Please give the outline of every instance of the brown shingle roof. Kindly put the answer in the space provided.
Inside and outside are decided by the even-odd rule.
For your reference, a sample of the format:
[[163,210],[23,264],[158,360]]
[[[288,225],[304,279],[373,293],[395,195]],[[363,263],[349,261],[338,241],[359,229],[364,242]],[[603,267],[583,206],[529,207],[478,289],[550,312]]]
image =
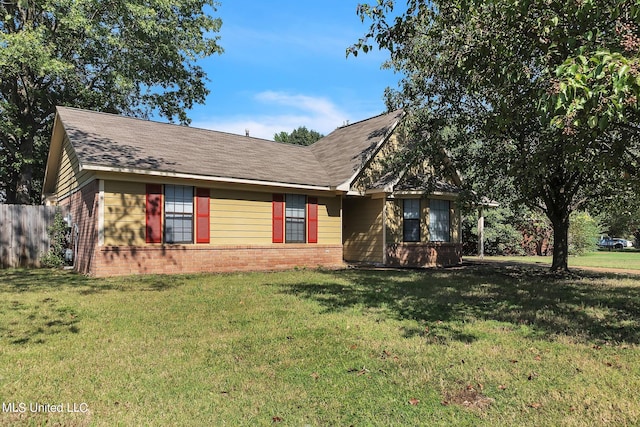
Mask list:
[[380,116],[340,128],[310,147],[299,146],[221,132],[199,129],[65,107],[58,107],[58,115],[82,166],[98,166],[122,169],[145,170],[225,178],[255,180],[279,183],[329,187],[341,184],[353,175],[364,163],[399,118],[398,112]]

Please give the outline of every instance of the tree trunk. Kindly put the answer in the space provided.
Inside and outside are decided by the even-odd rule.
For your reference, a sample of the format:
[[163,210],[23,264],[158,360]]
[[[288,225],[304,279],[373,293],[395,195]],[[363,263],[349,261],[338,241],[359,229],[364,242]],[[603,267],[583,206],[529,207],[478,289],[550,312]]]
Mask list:
[[554,235],[553,252],[553,257],[551,271],[568,271],[568,250],[569,218],[569,212],[563,212],[556,215],[550,215],[549,218],[552,222]]
[[[16,203],[21,204],[31,204],[33,201],[31,195],[31,191],[33,187],[33,165],[29,163],[22,163],[21,168],[16,194]],[[31,152],[31,158],[34,156]]]
[[37,201],[33,197],[34,154],[35,128],[33,121],[29,119],[24,120],[25,126],[31,131],[19,139],[20,162],[19,169],[14,176],[15,180],[7,184],[13,188],[11,192],[7,194],[8,203],[23,204],[31,204]]

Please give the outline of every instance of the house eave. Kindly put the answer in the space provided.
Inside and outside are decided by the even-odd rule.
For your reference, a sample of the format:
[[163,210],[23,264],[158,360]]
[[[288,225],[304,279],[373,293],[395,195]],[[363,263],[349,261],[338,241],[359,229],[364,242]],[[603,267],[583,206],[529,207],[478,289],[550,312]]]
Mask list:
[[49,195],[53,193],[55,189],[55,183],[58,165],[60,160],[64,136],[65,132],[59,116],[55,114],[52,135],[50,141],[50,146],[47,158],[44,177],[41,194],[41,198],[43,202]]
[[398,196],[400,197],[405,196],[422,196],[426,195],[447,198],[458,198],[459,194],[452,192],[445,192],[437,191],[429,192],[422,190],[404,190],[402,191],[395,191],[389,196],[392,198]]
[[157,177],[196,180],[201,181],[222,183],[274,187],[313,191],[320,191],[335,192],[340,190],[335,187],[328,186],[288,183],[259,180],[213,176],[173,172],[163,171],[156,171],[132,168],[119,168],[100,165],[84,164],[82,169],[98,172],[106,172],[115,173],[130,174]]

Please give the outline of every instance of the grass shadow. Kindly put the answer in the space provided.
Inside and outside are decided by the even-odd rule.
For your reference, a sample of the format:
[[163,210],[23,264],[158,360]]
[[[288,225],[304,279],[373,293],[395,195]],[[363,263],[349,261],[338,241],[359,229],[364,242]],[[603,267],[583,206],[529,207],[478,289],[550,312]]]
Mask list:
[[146,275],[110,278],[92,278],[72,271],[52,269],[9,269],[0,271],[0,294],[4,293],[11,294],[26,292],[38,292],[50,290],[74,290],[83,295],[95,294],[112,290],[127,291],[165,291],[181,285],[185,276],[157,275]]
[[[438,325],[439,330],[446,330],[444,335],[449,339],[471,343],[475,337],[464,334],[459,326],[465,322],[490,320],[509,323],[518,327],[526,326],[532,334],[550,339],[559,334],[568,335],[579,341],[591,341],[640,343],[640,276],[579,271],[566,275],[550,274],[547,269],[534,266],[493,266],[473,265],[449,270],[348,270],[323,273],[331,276],[328,284],[306,283],[283,285],[283,292],[318,301],[328,312],[349,309],[357,306],[385,312],[388,317],[400,320],[414,320],[423,325]],[[404,330],[406,337],[419,334],[430,335],[424,329]]]
[[50,269],[8,269],[0,271],[0,334],[0,338],[11,344],[20,345],[45,343],[52,335],[80,334],[82,329],[82,314],[78,312],[73,301],[75,297],[67,298],[63,296],[66,291],[77,295],[81,298],[110,291],[123,292],[143,291],[158,292],[166,291],[183,284],[189,277],[181,276],[137,276],[102,279],[92,278],[69,271]]

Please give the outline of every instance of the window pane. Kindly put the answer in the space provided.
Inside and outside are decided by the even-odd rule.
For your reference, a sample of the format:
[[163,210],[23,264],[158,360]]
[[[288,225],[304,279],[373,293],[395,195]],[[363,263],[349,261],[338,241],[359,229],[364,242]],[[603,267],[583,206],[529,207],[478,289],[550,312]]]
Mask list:
[[192,220],[191,216],[179,214],[167,214],[165,218],[165,239],[167,243],[177,243],[192,242]]
[[450,202],[446,200],[430,200],[430,241],[442,241],[446,242],[450,241],[450,219],[449,214],[450,206]]
[[420,219],[420,199],[404,199],[403,204],[403,211],[404,219]]
[[405,219],[403,223],[403,241],[408,242],[420,242],[420,221],[417,219]]
[[302,195],[297,195],[287,194],[286,197],[285,214],[286,218],[285,227],[285,241],[291,243],[304,243],[306,240],[306,196]]
[[193,243],[193,187],[189,186],[165,185],[165,242],[170,243]]
[[403,241],[408,242],[420,242],[420,199],[403,199]]
[[287,218],[286,223],[286,242],[294,242],[305,243],[305,223],[304,219],[296,218]]
[[306,197],[302,195],[286,195],[286,216],[289,217],[301,218],[305,218]]

